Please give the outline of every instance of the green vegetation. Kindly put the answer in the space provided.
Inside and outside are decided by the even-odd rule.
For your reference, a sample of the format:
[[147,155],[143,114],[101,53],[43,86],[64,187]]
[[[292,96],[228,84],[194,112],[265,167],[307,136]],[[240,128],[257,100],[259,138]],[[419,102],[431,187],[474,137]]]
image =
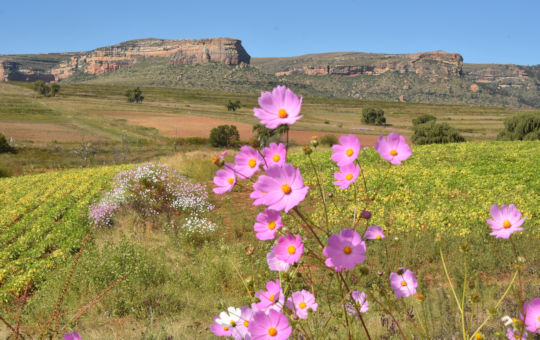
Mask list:
[[411,139],[413,143],[418,145],[431,144],[438,143],[436,144],[450,143],[465,142],[465,139],[457,130],[446,123],[438,123],[437,124],[435,120],[431,120],[426,123],[420,124],[414,126],[414,133]]
[[235,125],[221,125],[212,129],[210,135],[209,139],[212,146],[219,147],[229,147],[237,145],[240,139],[239,133]]
[[16,153],[16,149],[12,146],[10,144],[3,134],[0,134],[0,154],[3,153]]
[[33,83],[33,87],[35,91],[42,95],[46,97],[55,97],[56,95],[60,90],[60,85],[56,83],[48,84],[41,80],[40,80]]
[[127,96],[127,101],[130,103],[134,103],[132,102],[138,103],[142,103],[144,99],[144,96],[142,96],[142,92],[140,88],[138,87],[134,88],[136,89],[128,89],[125,93],[126,98]]
[[540,140],[540,114],[523,114],[518,116],[510,117],[506,118],[504,122],[504,128],[497,137],[497,140]]
[[322,145],[331,146],[338,143],[338,138],[334,135],[325,135],[320,138],[320,142]]
[[287,131],[288,125],[281,125],[274,129],[268,129],[265,125],[261,124],[255,124],[251,130],[256,133],[254,138],[260,146],[268,146],[271,142],[279,143],[281,140],[281,136]]
[[234,112],[241,107],[241,105],[240,101],[237,100],[233,102],[234,101],[229,100],[227,104],[226,103],[226,107],[228,111],[232,111]]
[[366,124],[375,125],[385,125],[386,123],[386,119],[384,116],[384,111],[379,108],[367,107],[362,109],[362,122]]
[[426,123],[430,121],[434,121],[437,119],[434,115],[428,114],[422,114],[416,118],[413,118],[412,122],[413,124],[413,126]]

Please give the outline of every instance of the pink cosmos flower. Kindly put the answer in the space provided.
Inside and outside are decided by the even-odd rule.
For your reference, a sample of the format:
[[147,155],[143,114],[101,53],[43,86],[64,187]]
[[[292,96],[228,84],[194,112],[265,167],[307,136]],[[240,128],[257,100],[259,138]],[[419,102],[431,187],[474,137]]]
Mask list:
[[318,306],[319,305],[315,302],[315,298],[308,290],[304,290],[300,291],[293,292],[291,296],[287,299],[287,307],[293,311],[295,315],[297,315],[301,319],[307,319],[308,315],[308,310],[316,311]]
[[290,266],[288,263],[277,258],[277,255],[272,251],[268,253],[267,254],[267,262],[270,270],[273,271],[285,271],[289,270]]
[[254,225],[254,231],[255,229],[257,239],[262,240],[269,240],[274,238],[277,230],[283,226],[281,218],[281,214],[277,211],[266,209],[265,211],[258,214],[256,218],[257,221]]
[[286,149],[285,145],[281,143],[279,144],[274,143],[270,143],[269,147],[264,148],[263,151],[264,158],[264,162],[263,166],[265,170],[274,165],[281,166],[285,164],[286,160]]
[[351,163],[340,167],[340,172],[334,172],[334,176],[337,181],[333,182],[334,185],[338,186],[342,189],[347,189],[350,185],[356,181],[360,172],[360,168],[358,164]]
[[391,286],[397,298],[406,297],[416,294],[416,289],[418,284],[413,272],[403,267],[396,273],[392,272],[390,275],[390,280]]
[[253,318],[254,310],[248,306],[240,307],[241,312],[240,319],[237,321],[236,326],[233,330],[232,335],[235,340],[247,340],[251,339],[251,335],[248,329],[249,325]]
[[242,146],[241,150],[242,151],[235,156],[235,164],[234,170],[244,177],[249,178],[256,172],[260,170],[260,166],[263,162],[263,158],[261,156],[258,151],[248,146]]
[[253,340],[283,340],[288,339],[292,331],[292,329],[286,316],[278,311],[274,310],[270,310],[267,314],[263,312],[256,312],[253,317],[253,321],[249,325],[248,329],[251,334]]
[[284,210],[287,212],[303,201],[309,189],[304,183],[299,170],[290,164],[286,164],[281,167],[275,166],[270,167],[265,175],[261,175],[253,186],[254,192],[249,196],[256,199],[254,205],[266,204],[272,210],[280,211]]
[[376,225],[374,226],[369,226],[366,231],[364,237],[366,239],[372,239],[370,240],[378,239],[376,240],[380,239],[385,238],[385,236],[381,227]]
[[285,237],[281,236],[278,240],[272,251],[276,254],[276,258],[289,264],[293,264],[298,262],[304,251],[304,245],[300,236],[295,236],[288,233]]
[[258,99],[258,103],[261,108],[254,108],[254,115],[261,120],[261,123],[265,125],[268,129],[274,129],[283,124],[290,125],[294,124],[299,119],[303,117],[300,113],[302,101],[302,98],[299,99],[292,91],[284,86],[278,86],[272,90],[272,93],[264,91]]
[[224,160],[224,157],[227,155],[228,151],[222,151],[224,152],[220,153],[219,158],[220,160]]
[[332,145],[332,149],[333,153],[331,157],[334,162],[340,167],[353,163],[357,158],[361,148],[361,144],[355,135],[351,134],[346,136],[341,136],[339,140],[339,144]]
[[230,163],[226,163],[225,168],[221,169],[216,172],[216,176],[214,178],[214,183],[219,187],[213,188],[214,193],[218,194],[222,194],[228,192],[232,190],[236,182],[236,176],[233,170],[234,164]]
[[520,331],[519,330],[515,330],[511,327],[508,327],[506,333],[507,339],[512,340],[520,340],[527,339],[528,337],[528,333],[526,332],[523,333],[523,335],[520,335]]
[[271,281],[267,282],[266,287],[266,291],[262,290],[255,293],[255,297],[261,301],[255,305],[256,309],[263,311],[267,311],[270,309],[274,309],[280,311],[283,306],[284,301],[284,297],[283,292],[281,289],[280,281],[278,278],[275,282]]
[[68,333],[63,335],[64,340],[82,340],[82,337],[76,332],[72,332],[74,333]]
[[521,213],[513,204],[509,205],[502,205],[500,209],[496,203],[491,206],[490,212],[493,219],[488,219],[487,222],[489,224],[493,231],[490,235],[500,238],[508,239],[513,232],[522,230],[524,229],[519,227],[522,225],[526,217],[521,220]]
[[388,161],[393,164],[397,165],[401,165],[403,161],[411,156],[412,152],[404,137],[396,133],[390,133],[387,139],[381,135],[375,145],[375,148],[382,158]]
[[[210,326],[210,331],[214,333],[216,336],[223,337],[228,337],[232,335],[231,327],[228,325],[224,325],[218,322],[219,318],[217,315],[214,319],[214,323]],[[65,338],[65,340],[71,340],[71,338]]]
[[336,272],[346,269],[353,269],[356,265],[361,263],[365,260],[366,246],[357,232],[352,229],[344,229],[338,234],[332,234],[328,240],[328,246],[324,247],[323,254],[327,258],[325,264],[329,267],[334,267]]
[[345,305],[346,310],[349,315],[353,315],[357,317],[358,317],[357,309],[362,313],[366,313],[369,309],[369,304],[367,300],[366,294],[363,292],[360,293],[359,291],[353,291],[352,293],[353,303],[349,302],[348,301]]
[[522,319],[524,319],[525,327],[526,325],[526,330],[531,331],[529,332],[540,334],[540,298],[534,298],[529,302],[525,302],[523,306],[523,314]]

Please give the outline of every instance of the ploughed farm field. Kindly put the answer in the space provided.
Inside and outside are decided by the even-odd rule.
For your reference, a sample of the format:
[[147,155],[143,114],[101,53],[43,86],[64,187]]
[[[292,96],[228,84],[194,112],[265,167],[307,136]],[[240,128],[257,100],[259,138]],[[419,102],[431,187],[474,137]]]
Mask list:
[[[366,338],[361,323],[338,306],[342,298],[339,285],[321,284],[339,278],[332,270],[317,270],[322,253],[315,240],[303,236],[306,248],[303,259],[284,272],[269,271],[266,256],[275,242],[258,240],[253,229],[257,214],[265,210],[249,199],[252,183],[241,179],[229,194],[219,195],[212,191],[216,167],[209,159],[222,151],[206,148],[164,156],[149,166],[130,164],[59,171],[0,179],[0,317],[0,337],[7,337],[16,328],[24,338],[53,337],[76,330],[85,339],[209,339],[215,336],[209,329],[214,317],[231,306],[244,306],[259,301],[252,293],[265,289],[266,282],[279,278],[293,290],[305,289],[312,292],[320,306],[305,319],[291,318],[294,338],[333,339]],[[337,188],[332,174],[339,170],[331,158],[332,150],[318,145],[309,156],[299,147],[289,149],[288,161],[299,168],[309,192],[298,208],[302,215],[283,214],[283,233],[301,233],[304,226],[301,215],[313,226],[320,226],[324,245],[329,235],[349,226],[361,234],[369,224],[383,227],[385,238],[367,241],[366,260],[344,274],[351,290],[368,291],[369,311],[361,315],[373,339],[415,338],[446,339],[461,337],[464,329],[470,337],[501,338],[507,330],[500,318],[506,315],[517,319],[522,309],[517,300],[529,301],[539,295],[540,203],[540,145],[537,141],[519,142],[472,142],[442,145],[412,146],[412,156],[400,166],[390,165],[372,147],[361,149],[358,159],[363,173],[348,191]],[[521,228],[508,239],[495,238],[487,222],[492,204],[514,204],[526,218]],[[418,282],[415,295],[397,300],[385,287],[389,286],[388,275],[401,267],[412,270]],[[80,96],[98,88],[72,86],[57,100],[91,111],[99,108],[104,99]],[[202,112],[202,108],[181,109],[168,102],[173,94],[155,94],[161,103],[134,108],[159,115],[184,115],[180,111]],[[101,110],[104,122],[113,122],[131,109],[118,98],[117,111],[108,106]],[[166,190],[173,190],[175,209],[152,212],[163,207]],[[158,197],[152,190],[141,196],[140,186],[160,182]],[[340,134],[332,125],[354,112],[333,115],[329,132]],[[359,218],[357,224],[349,223],[365,210],[371,211],[371,219]],[[453,286],[449,284],[440,258],[442,252]],[[237,151],[229,149],[224,162],[232,162]],[[463,321],[453,294],[452,287],[466,316]],[[90,129],[87,116],[80,121],[79,129]],[[306,119],[319,104],[306,105]],[[45,103],[54,113],[61,104]],[[218,113],[207,114],[200,119],[217,119]],[[70,115],[62,110],[58,122]],[[343,112],[353,108],[338,103]],[[240,98],[244,102],[253,104],[253,98]],[[126,124],[120,128],[138,133]],[[236,114],[222,112],[228,120]],[[105,139],[115,134],[102,132]],[[190,103],[199,100],[194,93]],[[366,194],[376,192],[376,199]]]

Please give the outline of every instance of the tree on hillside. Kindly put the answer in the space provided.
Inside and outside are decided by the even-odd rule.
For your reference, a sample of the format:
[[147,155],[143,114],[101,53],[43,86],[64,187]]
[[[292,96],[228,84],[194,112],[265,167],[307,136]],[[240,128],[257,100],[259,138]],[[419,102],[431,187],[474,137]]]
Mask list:
[[240,101],[237,100],[234,102],[230,100],[229,100],[227,104],[226,105],[228,111],[235,111],[241,107],[241,105]]
[[33,83],[33,89],[40,94],[46,97],[54,97],[60,90],[60,85],[56,83],[53,83],[49,85],[44,82],[45,81],[39,80]]
[[15,148],[11,146],[7,139],[6,138],[3,134],[0,134],[0,153],[15,153],[17,152]]
[[221,125],[212,129],[210,135],[210,142],[212,146],[219,147],[228,147],[235,146],[239,141],[239,133],[235,125]]
[[373,125],[385,125],[386,123],[386,119],[384,116],[384,112],[383,110],[379,108],[368,107],[362,109],[362,119],[363,123]]
[[133,102],[138,103],[142,103],[144,99],[144,97],[140,88],[138,87],[134,89],[129,89],[125,92],[125,96],[127,97],[128,102],[133,103]]
[[415,118],[412,120],[413,126],[426,123],[430,121],[435,121],[436,119],[436,117],[430,114],[421,114],[421,115],[416,118]]
[[426,123],[420,124],[414,126],[414,133],[411,139],[413,143],[417,145],[430,144],[439,143],[437,144],[450,143],[461,142],[465,142],[465,138],[460,134],[458,130],[452,127],[446,123],[436,123],[435,120],[431,120]]

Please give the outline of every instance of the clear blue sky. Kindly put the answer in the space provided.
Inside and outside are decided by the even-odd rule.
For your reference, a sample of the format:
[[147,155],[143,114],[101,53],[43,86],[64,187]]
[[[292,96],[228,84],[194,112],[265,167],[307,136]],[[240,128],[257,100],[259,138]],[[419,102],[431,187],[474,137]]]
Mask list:
[[395,53],[413,53],[422,51],[441,50],[460,53],[468,63],[509,63],[529,65],[540,64],[540,0],[465,0],[397,1],[383,0],[375,1],[353,0],[315,1],[293,0],[252,0],[248,1],[222,0],[169,0],[132,0],[52,1],[4,0],[0,6],[0,54],[36,53],[89,50],[127,40],[150,37],[170,39],[188,38],[229,37],[241,39],[251,57],[292,56],[310,53],[341,51],[353,51]]

